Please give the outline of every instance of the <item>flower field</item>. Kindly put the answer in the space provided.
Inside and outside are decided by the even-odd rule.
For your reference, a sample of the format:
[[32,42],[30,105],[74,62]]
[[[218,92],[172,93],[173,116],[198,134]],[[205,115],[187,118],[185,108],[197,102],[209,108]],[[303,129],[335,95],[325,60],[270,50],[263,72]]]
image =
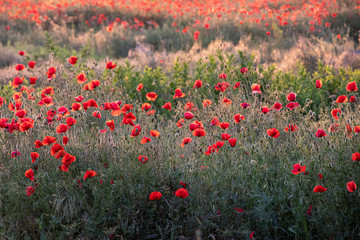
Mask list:
[[[360,183],[360,127],[359,104],[360,64],[358,35],[359,1],[335,1],[321,0],[301,1],[264,0],[244,1],[142,1],[138,0],[106,1],[0,1],[0,51],[2,55],[0,62],[0,239],[351,239],[360,239],[360,195],[356,185]],[[290,64],[291,55],[297,61]]]

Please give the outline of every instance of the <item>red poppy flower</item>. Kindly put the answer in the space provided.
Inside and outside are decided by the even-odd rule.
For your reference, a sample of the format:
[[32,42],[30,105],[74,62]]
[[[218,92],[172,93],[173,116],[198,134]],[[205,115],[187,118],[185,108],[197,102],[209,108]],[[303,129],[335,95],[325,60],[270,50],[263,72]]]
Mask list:
[[13,158],[17,156],[20,156],[22,154],[18,151],[13,151],[11,154],[12,159]]
[[211,126],[216,126],[220,125],[220,122],[217,117],[214,117],[211,122],[210,125]]
[[23,78],[19,78],[18,76],[14,78],[12,84],[11,82],[12,87],[16,88],[23,83],[24,79],[24,76]]
[[172,104],[170,103],[172,102],[168,102],[166,103],[161,107],[170,111],[171,111]]
[[299,103],[295,102],[291,102],[287,104],[286,107],[290,109],[290,110],[294,110],[296,107],[300,106]]
[[254,232],[255,231],[251,232],[249,238],[252,239],[253,239]]
[[93,117],[100,119],[101,117],[101,113],[98,111],[94,111],[92,114]]
[[352,154],[352,159],[355,163],[355,161],[360,161],[360,153],[356,152]]
[[33,186],[30,186],[26,188],[26,192],[27,196],[30,196],[34,193],[35,189]]
[[224,80],[227,78],[227,74],[223,73],[222,73],[217,76],[221,79],[225,79]]
[[203,129],[203,124],[201,123],[202,122],[197,120],[195,121],[189,125],[190,132],[191,131],[193,131],[199,128],[202,129]]
[[224,133],[224,135],[223,133],[221,137],[222,139],[223,140],[229,140],[231,136],[232,135],[230,135],[226,133]]
[[241,107],[244,109],[246,109],[247,108],[251,106],[247,103],[241,103]]
[[44,137],[44,138],[42,142],[43,145],[50,145],[57,142],[56,138],[51,136],[48,136]]
[[51,87],[44,87],[46,88],[42,89],[41,93],[43,94],[50,95],[54,95],[54,89]]
[[[92,80],[91,82],[87,84],[88,88],[87,86],[88,89],[84,89],[85,90],[90,90],[90,91],[96,88],[100,85],[100,81],[98,80]],[[85,88],[85,86],[83,87]]]
[[160,133],[156,130],[150,130],[150,135],[153,137],[159,137],[160,135]]
[[114,124],[114,120],[110,120],[106,122],[106,125],[111,129],[109,130],[114,131],[115,127]]
[[243,75],[244,74],[248,72],[248,68],[244,67],[240,69],[240,71]]
[[27,111],[23,109],[16,111],[15,115],[20,118],[26,117],[25,116],[27,113]]
[[235,83],[235,85],[233,87],[233,89],[237,89],[240,88],[241,82],[239,82]]
[[216,90],[220,92],[223,92],[229,88],[229,83],[225,82],[221,82],[223,83],[218,83],[215,87]]
[[347,136],[350,137],[351,137],[352,129],[349,124],[346,124],[347,129],[346,130]]
[[40,102],[37,104],[40,105],[50,106],[54,105],[53,98],[54,97],[47,96],[43,94],[42,93],[42,98]]
[[316,137],[319,137],[317,138],[327,136],[325,132],[324,133],[323,129],[318,129],[317,134],[316,132]]
[[331,112],[331,115],[336,119],[334,120],[338,120],[341,112],[341,109],[333,109]]
[[67,117],[69,118],[66,118],[66,122],[69,127],[70,127],[77,123],[77,120],[71,117]]
[[347,84],[346,90],[349,91],[357,91],[358,89],[355,81],[353,82],[351,82]]
[[344,103],[348,102],[348,100],[347,96],[343,95],[341,95],[337,98],[336,103]]
[[17,64],[15,67],[15,68],[17,71],[21,71],[26,67],[22,64]]
[[212,101],[208,99],[204,99],[206,100],[203,100],[203,107],[205,108],[211,105],[212,103]]
[[52,146],[51,151],[51,156],[53,156],[58,152],[64,150],[64,147],[57,143],[56,143]]
[[321,80],[319,79],[317,79],[316,82],[316,88],[320,89],[321,88],[323,84]]
[[34,173],[32,169],[28,169],[25,173],[25,176],[31,180],[32,181],[34,181],[35,177],[34,179]]
[[294,101],[295,101],[296,97],[296,94],[292,92],[287,95],[287,100],[291,102]]
[[136,125],[132,130],[130,135],[131,137],[135,137],[139,135],[141,131],[141,126],[140,125]]
[[267,133],[270,137],[277,138],[279,137],[280,133],[276,128],[271,128],[273,129],[267,129]]
[[22,56],[26,55],[25,54],[25,52],[23,51],[19,51],[19,55]]
[[355,126],[354,129],[355,132],[358,133],[360,132],[360,126]]
[[158,97],[156,93],[154,92],[150,92],[146,94],[146,99],[147,97],[148,101],[155,101],[157,98]]
[[159,192],[156,191],[152,192],[149,196],[149,198],[151,201],[158,200],[162,197],[162,194]]
[[183,91],[179,88],[175,89],[175,96],[174,94],[173,99],[178,98],[183,98],[185,95],[186,94],[181,92]]
[[262,106],[264,107],[261,107],[261,113],[266,114],[271,110],[266,106]]
[[138,160],[142,163],[144,163],[148,161],[148,158],[146,156],[142,155],[140,155],[139,157],[138,155]]
[[237,140],[236,138],[230,138],[232,139],[228,139],[228,141],[231,147],[235,147]]
[[88,178],[90,178],[96,176],[97,174],[95,171],[91,170],[90,171],[86,170],[86,174],[85,172],[83,179],[86,180]]
[[286,128],[285,126],[285,131],[288,132],[292,132],[297,131],[297,126],[294,124],[289,124]]
[[352,182],[348,182],[347,185],[347,190],[350,192],[354,192],[355,191],[357,187],[354,181],[350,181]]
[[[34,123],[35,122],[31,121],[26,120],[26,121],[21,123],[19,127],[20,132],[24,132],[28,130],[29,129],[33,128],[34,124]],[[27,119],[28,119],[28,118],[24,118],[20,120]]]
[[36,83],[37,79],[37,77],[31,77],[29,78],[30,80],[30,84],[33,85]]
[[349,101],[353,103],[357,101],[357,100],[355,96],[351,96],[349,100]]
[[190,112],[185,112],[184,114],[184,118],[187,119],[191,119],[195,116]]
[[143,103],[141,107],[142,111],[146,111],[150,109],[151,108],[151,104],[147,103]]
[[116,66],[116,64],[114,64],[110,61],[106,63],[106,69],[114,69]]
[[93,99],[89,99],[87,102],[83,103],[84,110],[86,111],[89,107],[93,107],[97,108],[98,106],[97,102]]
[[37,140],[34,142],[34,146],[35,148],[39,148],[43,146],[44,145],[41,141]]
[[228,129],[230,125],[230,123],[226,122],[222,122],[224,123],[220,123],[219,126],[220,128],[224,129]]
[[77,78],[77,83],[81,84],[87,81],[86,75],[83,73],[79,73],[81,74],[78,74],[76,78]]
[[188,137],[187,137],[183,139],[181,145],[182,149],[184,146],[185,145],[189,143],[192,142],[192,139]]
[[225,98],[221,101],[227,105],[229,105],[233,102],[225,97]]
[[193,132],[193,136],[200,137],[202,137],[206,135],[206,133],[203,129],[199,128],[197,130],[196,128]]
[[262,93],[260,87],[261,89],[261,85],[257,84],[253,83],[255,84],[252,84],[251,89],[253,90],[252,93]]
[[76,102],[82,102],[84,98],[84,97],[80,95],[74,98]]
[[182,118],[175,124],[180,128],[182,128],[184,123],[185,122],[183,118]]
[[193,102],[187,102],[184,107],[184,110],[187,111],[197,110],[198,109],[193,107],[195,106]]
[[144,87],[142,83],[139,83],[136,89],[139,93],[143,88]]
[[56,131],[58,134],[61,133],[65,133],[68,129],[69,127],[68,126],[64,124],[60,124],[57,128],[56,126]]
[[234,116],[234,120],[236,124],[240,122],[241,120],[245,120],[245,117],[239,113]]
[[305,172],[306,168],[306,166],[300,166],[300,164],[298,163],[294,165],[293,166],[294,169],[291,171],[294,175],[296,175],[300,173]]
[[315,185],[313,192],[320,192],[321,193],[327,191],[327,188],[322,187],[324,186],[318,185],[316,187]]
[[273,107],[271,108],[274,109],[277,111],[280,111],[282,108],[282,104],[280,103],[274,103]]
[[29,61],[28,64],[29,68],[33,69],[35,67],[36,63],[35,61]]
[[55,67],[50,67],[47,72],[47,75],[48,79],[53,78],[51,77],[55,77],[56,69]]
[[68,62],[72,65],[76,64],[77,62],[77,57],[75,56],[71,56],[70,58],[69,56]]
[[151,140],[151,139],[147,137],[143,137],[140,142],[141,144],[145,144],[153,140]]
[[71,111],[78,111],[82,109],[82,105],[78,103],[73,103],[71,109]]
[[177,190],[176,189],[175,195],[178,197],[182,198],[186,198],[188,196],[188,192],[185,188],[181,188]]
[[202,81],[198,79],[197,81],[196,79],[193,87],[193,89],[197,88],[201,88],[202,86]]
[[69,137],[63,136],[63,144],[64,146],[67,145],[69,139],[67,138]]
[[35,152],[31,152],[30,154],[32,159],[32,163],[34,163],[37,158],[39,158],[40,154],[39,156],[39,153]]

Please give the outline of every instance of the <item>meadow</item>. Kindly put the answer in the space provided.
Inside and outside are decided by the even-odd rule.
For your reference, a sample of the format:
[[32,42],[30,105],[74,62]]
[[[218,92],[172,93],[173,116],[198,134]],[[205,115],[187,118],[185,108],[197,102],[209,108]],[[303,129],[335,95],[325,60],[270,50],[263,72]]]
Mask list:
[[235,0],[174,1],[106,0],[18,1],[0,0],[0,239],[360,239],[360,195],[356,185],[360,183],[360,124],[358,87],[360,83],[360,1],[313,0],[305,1],[281,0]]

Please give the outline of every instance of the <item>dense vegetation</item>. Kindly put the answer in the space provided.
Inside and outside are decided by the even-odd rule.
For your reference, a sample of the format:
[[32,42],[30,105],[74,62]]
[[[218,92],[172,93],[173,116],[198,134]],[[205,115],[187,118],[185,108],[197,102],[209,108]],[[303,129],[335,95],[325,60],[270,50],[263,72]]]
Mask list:
[[[0,34],[2,57],[0,61],[0,155],[0,238],[9,239],[296,239],[359,239],[360,210],[358,203],[360,196],[356,187],[360,173],[359,133],[360,127],[358,86],[360,81],[357,35],[358,3],[354,1],[313,1],[298,3],[294,1],[219,1],[219,7],[212,1],[197,2],[187,1],[132,1],[101,1],[94,6],[86,1],[65,1],[55,4],[38,1],[4,2],[0,10]],[[306,49],[315,50],[295,56],[296,64],[288,68],[275,51],[292,56],[302,43],[300,37],[305,41]],[[152,60],[140,57],[140,61],[130,56],[140,46],[151,52]],[[218,38],[217,49],[209,48]],[[250,45],[235,44],[244,41]]]

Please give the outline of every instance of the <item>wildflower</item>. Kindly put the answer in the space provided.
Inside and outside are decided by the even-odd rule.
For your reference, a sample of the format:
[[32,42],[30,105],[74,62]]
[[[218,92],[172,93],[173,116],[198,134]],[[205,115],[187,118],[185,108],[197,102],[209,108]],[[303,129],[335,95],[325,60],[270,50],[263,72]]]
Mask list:
[[34,181],[35,177],[34,179],[34,173],[32,169],[28,169],[25,173],[25,176],[31,180],[32,181]]
[[277,138],[279,137],[280,133],[276,128],[271,128],[273,129],[269,129],[268,128],[267,133],[270,137]]
[[34,193],[35,189],[33,186],[30,186],[26,188],[26,192],[27,196],[30,196]]
[[85,181],[88,177],[89,178],[96,176],[97,174],[95,171],[91,170],[90,171],[86,170],[86,172],[83,178]]
[[323,129],[318,129],[317,134],[316,132],[316,137],[319,137],[317,138],[327,136],[325,132],[324,133]]
[[327,191],[327,188],[322,187],[324,186],[318,185],[316,187],[315,185],[313,192],[320,192],[321,193]]
[[68,61],[71,65],[73,65],[77,63],[77,57],[75,56],[73,56],[69,58]]
[[323,84],[321,80],[319,79],[317,79],[316,82],[316,88],[320,89],[321,88]]
[[298,163],[294,165],[293,166],[294,169],[291,171],[294,175],[296,175],[300,173],[305,172],[306,168],[306,166],[300,166],[300,164]]
[[177,190],[176,190],[175,194],[177,195],[175,196],[182,198],[186,198],[188,196],[188,192],[185,188],[181,188]]
[[354,192],[355,191],[357,187],[354,181],[350,181],[352,182],[348,182],[347,185],[347,190],[350,192]]
[[149,198],[151,201],[158,200],[162,197],[162,194],[160,192],[156,191],[152,192],[149,196]]

